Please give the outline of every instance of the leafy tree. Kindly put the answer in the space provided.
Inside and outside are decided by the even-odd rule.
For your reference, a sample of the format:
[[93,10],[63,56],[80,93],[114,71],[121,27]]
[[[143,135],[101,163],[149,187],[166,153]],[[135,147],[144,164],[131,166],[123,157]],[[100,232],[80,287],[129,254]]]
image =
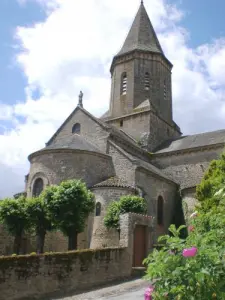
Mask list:
[[31,228],[35,231],[37,239],[37,248],[36,252],[38,253],[42,253],[44,252],[44,248],[45,236],[47,232],[53,228],[51,220],[48,214],[47,207],[42,197],[38,197],[36,198],[32,198],[27,200],[26,211],[27,209],[27,214],[30,224]]
[[68,238],[68,250],[73,250],[77,248],[77,234],[83,232],[86,220],[89,214],[94,211],[95,204],[94,199],[94,195],[87,189],[86,184],[79,180],[69,180],[61,183],[59,186],[47,188],[41,197],[44,197],[47,209],[53,222]]
[[220,159],[212,161],[208,169],[205,173],[201,182],[197,187],[196,190],[196,196],[197,200],[201,203],[201,209],[205,210],[206,211],[210,208],[215,205],[215,206],[218,205],[219,200],[217,196],[215,196],[217,190],[218,191],[225,183],[225,153],[223,153],[220,158]]
[[17,199],[11,199],[7,198],[1,201],[0,202],[0,220],[4,225],[7,230],[14,238],[14,244],[13,249],[14,253],[19,254],[21,249],[22,236],[24,232],[28,227],[29,226],[29,222],[28,217],[26,211],[26,201],[25,197],[21,197]]
[[118,230],[119,230],[119,218],[121,214],[123,214],[131,212],[139,214],[146,214],[147,212],[147,205],[145,199],[142,198],[138,196],[130,195],[126,195],[128,196],[123,196],[118,200],[120,201],[113,201],[108,207],[105,218],[104,219],[104,223],[107,228],[114,228]]

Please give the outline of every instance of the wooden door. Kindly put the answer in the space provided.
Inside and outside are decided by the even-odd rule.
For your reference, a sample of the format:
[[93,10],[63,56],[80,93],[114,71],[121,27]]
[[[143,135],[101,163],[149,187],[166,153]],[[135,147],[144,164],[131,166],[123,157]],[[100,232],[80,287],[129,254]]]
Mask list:
[[143,261],[146,257],[146,226],[138,225],[135,228],[134,233],[134,237],[133,256],[133,267],[143,267],[142,263]]

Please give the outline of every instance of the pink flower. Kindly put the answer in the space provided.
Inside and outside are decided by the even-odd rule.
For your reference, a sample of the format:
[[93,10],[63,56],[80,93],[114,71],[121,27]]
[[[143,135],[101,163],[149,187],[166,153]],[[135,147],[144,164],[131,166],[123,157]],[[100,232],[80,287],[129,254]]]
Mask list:
[[190,215],[190,218],[194,218],[198,216],[198,212],[196,211]]
[[199,250],[195,247],[191,247],[193,248],[184,249],[182,254],[183,254],[184,257],[193,257],[197,254],[197,250]]
[[189,232],[190,232],[194,231],[195,227],[192,225],[191,224],[188,228]]
[[155,287],[152,286],[148,287],[145,291],[145,295],[144,293],[145,299],[146,300],[152,300],[152,294],[154,290],[154,288]]

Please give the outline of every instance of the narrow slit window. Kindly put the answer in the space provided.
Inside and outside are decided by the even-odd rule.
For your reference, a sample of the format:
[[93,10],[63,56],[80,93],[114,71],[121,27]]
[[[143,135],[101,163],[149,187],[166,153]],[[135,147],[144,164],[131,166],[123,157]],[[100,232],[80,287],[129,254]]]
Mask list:
[[123,120],[120,120],[120,127],[123,127]]
[[99,202],[97,203],[96,204],[96,216],[100,216],[101,214],[101,203]]
[[163,225],[164,213],[164,201],[162,196],[160,196],[158,197],[157,206],[157,221],[158,225]]
[[144,86],[146,91],[150,90],[150,76],[148,72],[146,72],[145,75],[144,82]]
[[122,84],[121,93],[122,95],[126,95],[127,93],[127,75],[128,74],[124,73],[122,75]]

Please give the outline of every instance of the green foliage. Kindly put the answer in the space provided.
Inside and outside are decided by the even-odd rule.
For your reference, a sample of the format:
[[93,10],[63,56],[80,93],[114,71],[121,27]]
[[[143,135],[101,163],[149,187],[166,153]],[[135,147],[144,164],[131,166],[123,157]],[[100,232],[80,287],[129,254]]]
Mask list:
[[[153,296],[154,300],[165,299],[180,299],[184,300],[189,299],[197,300],[220,299],[225,299],[225,233],[225,197],[220,195],[220,200],[218,206],[215,206],[206,213],[201,213],[191,221],[192,230],[186,240],[178,237],[182,228],[181,226],[177,231],[174,225],[171,225],[170,230],[172,236],[167,235],[159,238],[159,241],[166,243],[160,251],[155,249],[148,257],[144,263],[148,265],[146,278],[154,282],[155,291]],[[192,257],[185,257],[181,254],[184,250],[195,246],[198,250],[196,255]]]
[[45,204],[44,199],[41,197],[36,197],[38,198],[33,198],[27,199],[26,206],[27,215],[30,223],[31,228],[38,234],[40,231],[44,231],[44,232],[48,231],[52,229],[52,225],[51,220],[48,214],[47,208]]
[[118,230],[119,230],[119,218],[121,214],[123,214],[131,212],[139,214],[146,214],[147,212],[147,205],[145,199],[142,198],[138,196],[128,195],[127,196],[123,196],[118,200],[120,201],[113,201],[108,207],[105,218],[104,219],[104,223],[107,228],[114,228]]
[[119,202],[113,201],[108,207],[106,214],[106,216],[104,218],[104,224],[108,229],[112,228],[119,229],[119,221],[120,211]]
[[46,206],[43,198],[41,197],[37,197],[35,198],[27,199],[26,206],[27,215],[30,223],[30,229],[35,231],[37,238],[37,252],[39,253],[43,253],[44,249],[44,244],[46,232],[52,230],[53,226],[50,217],[48,213],[47,206]]
[[[89,214],[94,211],[95,204],[94,199],[94,195],[87,189],[86,184],[79,180],[69,180],[62,182],[58,187],[50,187],[45,190],[41,196],[44,200],[51,219],[56,226],[60,230],[71,239],[84,230],[85,222]],[[69,245],[69,249],[72,250],[76,245],[76,241],[72,241],[73,245]]]
[[26,199],[23,197],[21,197],[16,200],[17,199],[11,199],[7,198],[1,201],[0,202],[0,222],[4,224],[5,227],[12,236],[19,236],[21,235],[23,231],[27,229],[29,225],[29,222],[26,210]]
[[196,190],[196,197],[199,202],[201,202],[202,210],[206,211],[212,207],[213,206],[218,204],[219,199],[216,197],[214,197],[215,193],[223,186],[224,186],[225,180],[225,153],[223,153],[220,158],[220,159],[212,161],[208,169],[205,173],[201,182],[197,187]]

